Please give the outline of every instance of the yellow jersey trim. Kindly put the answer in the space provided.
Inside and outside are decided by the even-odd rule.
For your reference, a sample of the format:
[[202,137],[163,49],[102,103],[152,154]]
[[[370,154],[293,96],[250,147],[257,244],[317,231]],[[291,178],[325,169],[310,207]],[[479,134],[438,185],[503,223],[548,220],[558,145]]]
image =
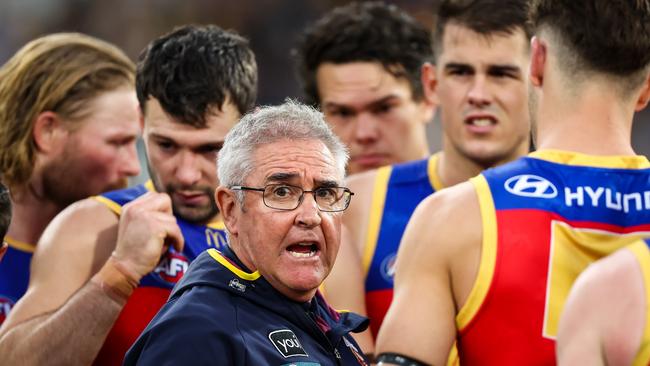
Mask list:
[[152,180],[148,180],[148,181],[144,183],[144,187],[149,191],[152,192],[157,192],[153,183]]
[[433,154],[429,159],[428,164],[428,174],[430,183],[434,190],[436,192],[444,188],[437,171],[440,156],[440,152]]
[[392,170],[392,166],[386,166],[378,169],[376,174],[371,205],[365,244],[362,260],[362,270],[365,279],[368,273],[371,262],[376,248],[379,231],[383,215],[388,183]]
[[91,198],[103,204],[109,208],[114,213],[119,216],[121,215],[121,205],[103,196],[93,196]]
[[[106,205],[109,209],[119,216],[121,215],[122,206],[115,202],[103,196],[92,196],[91,198]],[[217,219],[206,224],[207,227],[213,229],[225,231],[225,224],[221,219]],[[143,184],[146,190],[150,192],[157,192],[151,180],[149,180]]]
[[36,249],[36,245],[16,240],[7,235],[4,237],[4,241],[8,243],[8,245],[14,249],[24,252],[30,253],[34,253],[35,249]]
[[531,153],[527,156],[540,159],[563,164],[578,166],[588,166],[606,168],[641,169],[650,168],[650,163],[645,156],[599,156],[583,154],[575,152],[556,150],[540,150]]
[[248,281],[252,281],[257,280],[260,276],[259,270],[252,273],[247,273],[233,265],[230,261],[224,258],[216,249],[212,248],[207,250],[210,256],[218,262],[240,278]]
[[470,323],[477,313],[481,306],[490,288],[493,278],[496,260],[497,248],[497,236],[496,213],[494,204],[487,181],[483,175],[479,175],[469,180],[474,186],[478,196],[482,225],[482,233],[481,256],[476,280],[465,303],[458,312],[456,319],[457,330],[461,330]]
[[212,221],[205,225],[208,227],[212,229],[215,229],[225,231],[225,225],[223,221],[219,219],[219,220]]
[[647,366],[650,362],[650,317],[647,315],[650,315],[650,284],[646,282],[650,277],[650,252],[644,241],[639,240],[627,247],[635,256],[643,274],[645,294],[645,311],[646,317],[643,335],[640,348],[637,353],[632,363],[633,366],[640,365]]

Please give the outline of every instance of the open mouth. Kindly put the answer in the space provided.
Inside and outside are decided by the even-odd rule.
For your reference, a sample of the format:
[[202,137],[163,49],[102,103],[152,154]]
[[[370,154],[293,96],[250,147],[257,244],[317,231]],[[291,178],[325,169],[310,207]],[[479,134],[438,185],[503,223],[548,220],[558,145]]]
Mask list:
[[318,245],[313,243],[299,243],[290,245],[286,248],[287,252],[292,256],[296,258],[310,258],[316,256],[319,251]]
[[496,124],[496,119],[495,119],[491,117],[477,117],[473,118],[466,118],[465,123],[472,126],[481,127],[488,127]]

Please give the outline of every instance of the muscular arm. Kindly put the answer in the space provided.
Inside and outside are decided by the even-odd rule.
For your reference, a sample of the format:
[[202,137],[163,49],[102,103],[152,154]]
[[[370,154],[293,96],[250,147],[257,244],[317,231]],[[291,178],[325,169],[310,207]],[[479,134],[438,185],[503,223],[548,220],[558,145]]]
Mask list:
[[399,249],[396,266],[394,298],[378,336],[376,347],[378,355],[385,352],[401,354],[434,365],[445,365],[456,336],[455,316],[467,297],[475,279],[480,258],[481,227],[479,209],[475,194],[468,182],[430,196],[419,205],[407,227]]
[[[176,238],[181,235],[177,227],[173,228],[167,214],[156,212],[158,207],[168,201],[154,197],[124,209],[119,230],[117,217],[105,207],[91,200],[86,200],[72,206],[57,216],[43,234],[32,261],[30,283],[27,293],[16,305],[0,330],[0,364],[90,364],[100,349],[106,336],[125,303],[127,294],[118,295],[109,288],[101,288],[100,284],[128,282],[129,277],[136,281],[153,267],[160,256],[166,232]],[[129,275],[119,278],[121,272],[125,272]],[[182,238],[174,240],[182,245]]]
[[643,286],[642,273],[632,253],[626,250],[622,250],[592,265],[579,276],[572,288],[560,320],[557,341],[557,359],[559,365],[603,365],[610,364],[614,365],[631,364],[641,343],[645,322],[645,291]]

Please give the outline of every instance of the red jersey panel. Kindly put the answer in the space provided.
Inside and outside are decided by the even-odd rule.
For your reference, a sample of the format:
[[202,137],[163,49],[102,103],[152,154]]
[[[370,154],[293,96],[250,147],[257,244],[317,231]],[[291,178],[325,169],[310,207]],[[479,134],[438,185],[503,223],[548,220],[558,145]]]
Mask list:
[[542,151],[495,169],[490,169],[472,180],[478,193],[483,223],[483,245],[479,275],[466,303],[457,316],[458,337],[457,344],[461,365],[555,365],[555,338],[560,315],[570,289],[578,274],[592,262],[650,233],[650,165],[645,157],[593,157],[560,151]]

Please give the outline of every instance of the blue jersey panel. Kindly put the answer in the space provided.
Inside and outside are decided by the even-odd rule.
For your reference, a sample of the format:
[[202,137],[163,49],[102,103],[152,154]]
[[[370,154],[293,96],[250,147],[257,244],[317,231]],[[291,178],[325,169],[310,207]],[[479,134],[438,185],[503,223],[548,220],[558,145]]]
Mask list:
[[428,173],[429,158],[393,166],[387,189],[382,219],[374,255],[372,259],[366,280],[366,291],[393,288],[394,264],[399,245],[408,221],[419,203],[430,194],[434,193]]
[[634,169],[608,168],[566,165],[530,157],[526,157],[495,169],[489,169],[483,173],[490,184],[490,188],[497,210],[518,209],[539,209],[559,214],[571,221],[589,221],[604,222],[619,226],[633,226],[648,223],[650,215],[650,169]]

